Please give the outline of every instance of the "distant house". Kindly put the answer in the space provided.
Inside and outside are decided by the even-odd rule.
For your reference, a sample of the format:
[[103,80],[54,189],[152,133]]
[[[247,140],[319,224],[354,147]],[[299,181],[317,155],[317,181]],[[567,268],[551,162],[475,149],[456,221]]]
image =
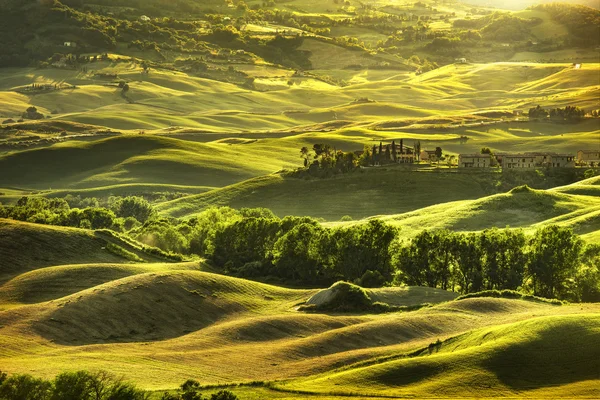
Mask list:
[[492,156],[489,154],[459,154],[458,163],[458,168],[489,168],[492,163]]
[[143,22],[150,22],[151,20],[151,18],[145,15],[143,15],[139,17],[139,20]]
[[77,45],[75,42],[70,42],[66,41],[68,42],[64,42],[63,46],[65,47],[69,47],[73,48],[78,46]]
[[420,160],[423,161],[435,162],[438,161],[437,154],[436,156],[435,150],[422,150],[420,154]]
[[600,150],[579,150],[577,153],[577,163],[584,165],[600,165]]
[[458,58],[458,60],[457,61],[462,64],[466,64],[467,63],[467,59],[465,58]]
[[549,154],[546,159],[545,166],[549,168],[575,168],[575,156],[568,154]]
[[503,169],[531,169],[536,167],[536,155],[532,154],[524,154],[514,153],[512,154],[497,154],[498,161]]

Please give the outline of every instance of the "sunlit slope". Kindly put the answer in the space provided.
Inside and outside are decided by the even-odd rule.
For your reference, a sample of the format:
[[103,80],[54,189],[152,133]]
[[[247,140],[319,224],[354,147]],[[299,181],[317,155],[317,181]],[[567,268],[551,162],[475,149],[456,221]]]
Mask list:
[[484,183],[478,181],[467,175],[449,174],[431,172],[415,173],[399,168],[391,168],[386,171],[358,171],[328,179],[302,179],[288,177],[276,174],[254,179],[202,194],[185,197],[158,205],[158,211],[173,216],[191,215],[211,206],[252,207],[267,207],[278,215],[304,215],[336,220],[345,215],[361,218],[378,214],[390,214],[409,211],[441,202],[480,197],[485,195]]
[[[471,299],[451,302],[414,312],[368,315],[347,315],[305,314],[294,310],[294,305],[307,299],[314,291],[293,291],[217,275],[188,271],[163,271],[138,275],[109,282],[54,301],[23,306],[0,312],[0,361],[8,372],[28,372],[43,376],[51,376],[75,363],[81,368],[103,368],[122,374],[148,388],[174,387],[181,383],[180,371],[183,367],[189,376],[206,383],[294,378],[322,373],[359,361],[366,361],[368,365],[420,349],[439,339],[443,340],[478,328],[528,320],[534,317],[597,313],[596,305],[559,306],[516,300],[494,299]],[[350,380],[337,386],[314,385],[312,379],[293,383],[293,387],[305,390],[348,391],[347,385],[361,381]],[[380,395],[386,390],[396,388],[388,382],[377,382],[377,378],[369,378],[374,385],[371,394]]]
[[[401,118],[421,118],[431,116],[468,114],[484,109],[498,109],[510,111],[540,104],[547,106],[577,105],[586,108],[595,107],[600,88],[600,66],[596,63],[585,63],[581,69],[575,69],[569,64],[505,63],[475,64],[452,64],[417,76],[400,72],[367,79],[358,76],[364,71],[356,71],[357,79],[342,70],[347,86],[327,84],[310,77],[296,77],[277,83],[277,78],[268,78],[270,66],[252,66],[265,71],[259,82],[260,90],[252,90],[227,83],[197,77],[176,71],[153,70],[146,75],[136,63],[101,62],[90,65],[91,73],[50,69],[8,69],[0,73],[0,96],[3,106],[1,115],[16,118],[31,104],[54,120],[63,120],[124,130],[154,130],[180,126],[214,132],[229,133],[284,130],[313,123],[342,120],[364,123]],[[33,95],[13,92],[32,83],[76,85],[72,88]],[[125,97],[113,81],[125,80],[131,88]],[[92,73],[118,74],[118,79],[101,79]],[[313,50],[318,53],[332,45],[315,42]],[[341,49],[349,58],[364,57],[362,53]],[[358,99],[367,99],[376,103],[351,104]],[[343,61],[329,55],[325,59],[338,63]],[[268,79],[275,80],[271,86]]]
[[143,183],[188,185],[195,186],[222,186],[255,176],[273,172],[289,166],[296,165],[298,156],[286,152],[275,158],[271,149],[258,144],[246,147],[215,143],[197,143],[154,136],[134,135],[117,137],[89,142],[85,141],[75,141],[59,144],[46,148],[30,150],[0,156],[0,168],[4,172],[0,178],[0,186],[17,186],[23,188],[47,189],[52,188],[91,188],[120,184]]
[[284,310],[300,300],[307,292],[289,290],[214,274],[192,271],[163,271],[122,278],[83,291],[58,301],[53,310],[35,325],[35,329],[43,336],[59,343],[83,344],[103,342],[124,342],[154,340],[161,340],[190,333],[239,314],[260,312],[274,307]]
[[61,265],[37,269],[20,275],[0,286],[0,303],[23,304],[32,304],[61,298],[111,281],[145,273],[179,270],[198,270],[207,268],[202,263],[192,262],[188,263],[130,264],[117,264],[109,263]]
[[[554,224],[573,228],[575,232],[592,241],[596,240],[600,227],[600,193],[598,189],[598,178],[592,178],[574,184],[548,190],[537,190],[524,187],[516,188],[507,193],[486,196],[473,200],[452,201],[418,209],[399,214],[381,215],[377,217],[390,224],[401,228],[400,235],[408,238],[414,236],[424,229],[448,229],[456,231],[478,231],[492,227],[505,228],[523,228],[527,230],[535,229],[545,225]],[[341,226],[358,223],[352,222],[334,223]]]
[[414,357],[395,360],[364,367],[352,368],[284,385],[288,388],[327,393],[377,394],[395,396],[419,396],[452,397],[458,396],[479,397],[512,396],[532,397],[559,396],[589,396],[594,397],[600,395],[600,350],[595,344],[600,338],[600,316],[593,314],[573,316],[559,316],[536,318],[527,321],[478,330],[447,341],[430,352],[426,350]]
[[101,237],[95,236],[93,231],[69,228],[54,227],[0,219],[0,280],[4,280],[9,277],[42,267],[71,263],[100,262],[125,262],[124,258],[106,250],[107,241]]

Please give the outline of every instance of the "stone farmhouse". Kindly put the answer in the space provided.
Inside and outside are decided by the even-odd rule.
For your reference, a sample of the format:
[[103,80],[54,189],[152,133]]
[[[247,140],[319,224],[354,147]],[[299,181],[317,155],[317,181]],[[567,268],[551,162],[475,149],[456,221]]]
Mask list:
[[577,160],[578,164],[583,165],[596,166],[600,165],[600,150],[579,150],[577,153]]
[[524,169],[547,168],[568,168],[575,167],[575,156],[570,154],[546,153],[499,153],[495,154],[495,158],[488,154],[459,154],[459,168],[486,168],[491,166],[498,165],[504,169]]
[[458,158],[458,168],[486,168],[491,166],[492,158],[490,154],[460,154]]

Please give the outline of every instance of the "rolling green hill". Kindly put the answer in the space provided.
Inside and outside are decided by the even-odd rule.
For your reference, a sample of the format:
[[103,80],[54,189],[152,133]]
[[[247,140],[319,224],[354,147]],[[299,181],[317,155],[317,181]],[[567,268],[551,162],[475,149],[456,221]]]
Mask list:
[[377,363],[363,367],[347,368],[321,376],[284,385],[286,388],[316,392],[362,395],[377,394],[389,396],[420,396],[435,393],[439,397],[470,396],[478,397],[515,396],[521,397],[568,396],[598,396],[598,360],[600,355],[594,343],[600,338],[600,320],[596,314],[576,316],[545,317],[474,331],[443,342],[431,352],[427,350],[412,357]]

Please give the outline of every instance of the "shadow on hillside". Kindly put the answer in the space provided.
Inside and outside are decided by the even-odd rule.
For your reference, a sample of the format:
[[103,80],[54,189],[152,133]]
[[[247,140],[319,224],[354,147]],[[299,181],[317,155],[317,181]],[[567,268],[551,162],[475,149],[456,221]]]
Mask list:
[[503,384],[515,390],[528,390],[543,387],[562,385],[587,380],[600,378],[600,333],[583,324],[573,321],[568,323],[555,325],[542,330],[535,339],[507,347],[495,353],[483,363],[483,367],[494,373]]

